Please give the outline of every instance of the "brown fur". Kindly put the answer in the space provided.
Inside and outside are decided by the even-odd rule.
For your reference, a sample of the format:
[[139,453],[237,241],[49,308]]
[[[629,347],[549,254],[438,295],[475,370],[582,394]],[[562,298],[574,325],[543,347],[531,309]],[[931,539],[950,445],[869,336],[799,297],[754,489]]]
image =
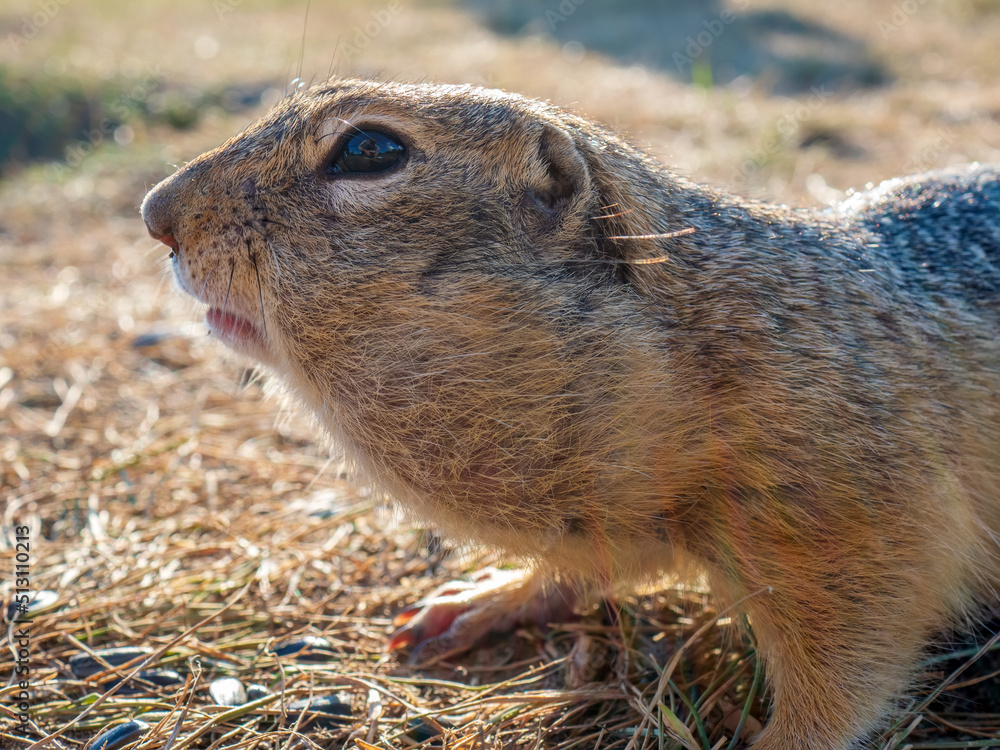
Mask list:
[[[774,712],[756,748],[852,748],[887,716],[931,634],[994,598],[997,573],[1000,346],[992,262],[1000,259],[1000,176],[985,168],[897,181],[825,213],[762,205],[689,183],[599,127],[547,104],[478,88],[337,81],[294,95],[238,136],[189,164],[150,193],[142,212],[152,234],[173,241],[175,271],[187,292],[256,324],[257,340],[241,348],[283,376],[370,479],[417,515],[455,535],[543,561],[546,569],[605,588],[641,582],[690,565],[707,572],[718,595],[730,601],[770,586],[746,604],[774,696]],[[348,127],[378,127],[399,137],[409,149],[403,166],[378,175],[326,177],[324,168]]]

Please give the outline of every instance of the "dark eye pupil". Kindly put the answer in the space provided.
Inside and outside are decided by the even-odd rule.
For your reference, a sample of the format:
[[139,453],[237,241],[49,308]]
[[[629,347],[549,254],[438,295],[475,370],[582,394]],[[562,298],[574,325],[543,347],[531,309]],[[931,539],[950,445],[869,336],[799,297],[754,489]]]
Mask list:
[[348,138],[327,170],[328,174],[361,173],[373,173],[387,170],[399,162],[405,153],[404,147],[390,136],[382,132],[373,130],[356,132]]

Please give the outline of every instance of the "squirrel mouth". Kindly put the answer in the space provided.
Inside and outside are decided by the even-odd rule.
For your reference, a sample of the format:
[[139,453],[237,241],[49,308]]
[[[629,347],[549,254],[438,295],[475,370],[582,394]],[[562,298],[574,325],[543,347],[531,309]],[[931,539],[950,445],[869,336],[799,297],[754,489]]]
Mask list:
[[257,327],[247,319],[221,309],[212,307],[208,310],[206,316],[206,321],[211,332],[232,348],[250,353],[258,351],[265,346],[265,336]]

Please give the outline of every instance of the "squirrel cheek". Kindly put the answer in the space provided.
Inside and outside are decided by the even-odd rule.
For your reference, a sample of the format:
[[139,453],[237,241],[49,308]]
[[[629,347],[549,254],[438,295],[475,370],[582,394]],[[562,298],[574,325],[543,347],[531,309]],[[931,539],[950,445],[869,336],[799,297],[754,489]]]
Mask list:
[[346,220],[355,215],[359,224],[370,220],[372,209],[377,210],[380,205],[386,203],[386,199],[391,196],[382,186],[375,184],[374,180],[348,178],[339,180],[330,181],[325,187],[326,209],[337,217]]

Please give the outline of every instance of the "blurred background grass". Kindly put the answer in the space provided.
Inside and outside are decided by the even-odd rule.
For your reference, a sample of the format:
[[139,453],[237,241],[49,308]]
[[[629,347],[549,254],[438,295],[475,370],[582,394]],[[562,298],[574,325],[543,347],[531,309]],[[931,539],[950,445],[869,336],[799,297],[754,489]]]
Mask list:
[[[136,642],[126,622],[145,622],[142,640],[166,641],[178,628],[158,614],[187,596],[177,577],[212,570],[206,581],[254,579],[255,618],[231,627],[273,636],[299,629],[338,635],[355,668],[384,676],[390,668],[379,650],[392,613],[464,566],[439,557],[426,537],[389,530],[369,512],[319,521],[314,508],[351,495],[306,418],[262,396],[260,384],[207,339],[197,306],[172,289],[163,247],[148,237],[137,213],[144,192],[182,163],[224,140],[275,102],[296,77],[313,82],[335,75],[482,84],[541,97],[603,122],[683,173],[759,198],[817,207],[893,175],[978,160],[1000,162],[1000,0],[844,0],[838,2],[723,0],[413,0],[303,2],[299,0],[153,0],[137,4],[104,0],[6,0],[0,7],[0,379],[0,512],[5,527],[28,523],[39,546],[35,585],[74,599],[36,634],[40,682],[58,704],[42,723],[49,731],[79,708],[66,702],[64,654],[77,639],[93,646]],[[741,657],[742,676],[727,692],[728,709],[704,708],[714,742],[746,698],[753,667]],[[670,621],[677,632],[659,646],[669,648],[709,615],[660,599],[649,618]],[[984,732],[995,731],[995,716],[968,717],[990,705],[965,696],[949,708]],[[473,683],[502,659],[493,650],[471,657],[481,667],[445,675]],[[572,631],[527,661],[584,649]],[[410,701],[431,706],[438,694],[411,681],[404,691]],[[627,728],[639,715],[623,693],[617,721]],[[542,731],[524,723],[509,730],[530,744]],[[697,694],[702,667],[680,673]],[[713,665],[724,658],[706,645],[698,657]],[[692,732],[696,729],[679,696],[673,704]],[[646,646],[635,649],[629,669],[641,670]],[[597,627],[591,638],[613,638],[618,629]],[[542,724],[567,713],[558,700]],[[234,572],[231,561],[249,560],[249,572]],[[756,701],[751,716],[762,719],[766,704]],[[557,670],[546,685],[566,687]],[[108,706],[108,719],[132,709]],[[298,530],[324,525],[306,540]]]
[[210,145],[274,101],[295,76],[312,81],[336,75],[478,83],[548,98],[630,133],[633,140],[684,171],[783,199],[809,197],[808,178],[816,173],[837,190],[889,176],[906,166],[927,168],[957,161],[997,159],[1000,106],[1000,0],[849,0],[840,3],[654,0],[429,0],[366,3],[338,1],[312,4],[253,0],[134,4],[69,0],[9,0],[0,14],[0,162],[4,175],[38,160],[56,160],[72,167],[93,150],[124,148],[166,164],[193,155],[170,130],[197,129],[205,138],[191,141]]

